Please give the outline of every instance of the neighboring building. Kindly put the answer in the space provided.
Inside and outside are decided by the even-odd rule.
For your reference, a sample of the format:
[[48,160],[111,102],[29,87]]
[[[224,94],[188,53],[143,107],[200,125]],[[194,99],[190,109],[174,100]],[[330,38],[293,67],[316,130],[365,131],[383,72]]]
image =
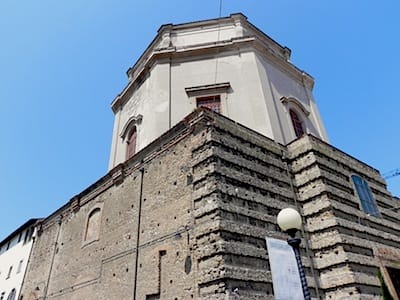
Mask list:
[[39,219],[31,219],[24,224],[12,233],[0,243],[0,300],[13,300],[18,298],[22,284],[31,250],[35,233],[35,226]]
[[[302,256],[312,297],[316,299],[380,299],[384,290],[398,300],[400,271],[400,224],[399,201],[386,190],[386,184],[378,171],[328,144],[325,132],[311,93],[312,79],[287,61],[290,50],[280,46],[248,22],[242,14],[235,14],[228,18],[161,27],[158,35],[128,74],[131,82],[112,105],[116,115],[109,172],[41,222],[22,290],[23,299],[85,300],[112,299],[275,299],[265,237],[286,239],[287,235],[278,229],[275,218],[280,210],[289,206],[295,207],[302,213],[304,224]],[[206,106],[190,113],[197,106]]]

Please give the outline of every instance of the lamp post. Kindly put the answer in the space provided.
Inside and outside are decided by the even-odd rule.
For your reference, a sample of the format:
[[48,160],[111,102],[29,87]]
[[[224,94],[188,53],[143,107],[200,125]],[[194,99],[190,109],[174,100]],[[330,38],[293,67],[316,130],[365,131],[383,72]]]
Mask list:
[[287,242],[292,248],[294,252],[299,272],[304,298],[306,300],[311,300],[310,294],[307,283],[303,265],[301,259],[300,251],[299,247],[301,240],[295,237],[296,232],[301,229],[301,224],[302,222],[300,214],[293,208],[285,208],[280,211],[277,217],[277,221],[278,225],[284,232],[288,233],[290,237]]

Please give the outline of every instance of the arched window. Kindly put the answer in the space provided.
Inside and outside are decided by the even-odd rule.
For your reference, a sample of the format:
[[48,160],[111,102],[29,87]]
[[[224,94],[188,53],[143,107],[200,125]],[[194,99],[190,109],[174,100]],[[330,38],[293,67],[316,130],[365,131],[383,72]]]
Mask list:
[[351,177],[357,192],[358,197],[360,201],[363,211],[368,214],[379,217],[380,215],[377,206],[373,197],[370,191],[368,184],[364,179],[359,176],[355,175],[352,175]]
[[15,300],[16,294],[16,290],[14,287],[9,294],[7,298],[7,300]]
[[305,132],[302,121],[298,115],[294,110],[290,109],[289,111],[292,123],[295,133],[296,137],[301,137]]
[[138,142],[138,125],[140,125],[142,121],[143,116],[139,114],[138,115],[132,116],[127,121],[122,129],[120,136],[122,139],[124,145],[126,145],[125,151],[125,155],[126,159],[128,159],[135,155],[136,153]]
[[97,240],[99,236],[100,223],[101,209],[97,207],[91,211],[88,217],[87,222],[85,233],[85,238],[83,239],[87,242],[94,241],[92,240]]
[[132,157],[136,152],[136,145],[137,133],[136,126],[133,126],[133,127],[130,131],[127,138],[127,144],[126,159],[128,159]]

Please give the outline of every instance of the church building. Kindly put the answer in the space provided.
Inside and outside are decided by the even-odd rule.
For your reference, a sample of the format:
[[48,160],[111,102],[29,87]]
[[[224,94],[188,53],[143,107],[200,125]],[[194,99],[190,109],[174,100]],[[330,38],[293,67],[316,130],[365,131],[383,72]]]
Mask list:
[[233,14],[228,17],[175,25],[162,25],[152,42],[128,72],[128,84],[110,105],[115,116],[108,173],[39,223],[22,288],[22,298],[30,300],[133,299],[141,300],[162,299],[275,299],[276,285],[265,238],[285,241],[288,236],[277,226],[276,217],[282,208],[293,207],[300,211],[304,227],[298,235],[302,238],[301,254],[312,299],[378,299],[390,294],[393,299],[400,298],[400,202],[390,194],[379,171],[330,145],[313,93],[314,78],[290,63],[291,50],[279,44],[251,23],[241,14]]

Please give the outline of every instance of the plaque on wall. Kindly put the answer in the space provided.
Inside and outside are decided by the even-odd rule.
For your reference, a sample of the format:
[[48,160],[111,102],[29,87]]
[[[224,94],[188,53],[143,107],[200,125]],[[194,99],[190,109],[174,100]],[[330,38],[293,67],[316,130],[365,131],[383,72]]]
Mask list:
[[273,284],[274,295],[276,300],[304,300],[304,298],[299,273],[295,256],[292,248],[286,241],[270,238],[266,238],[267,247]]

